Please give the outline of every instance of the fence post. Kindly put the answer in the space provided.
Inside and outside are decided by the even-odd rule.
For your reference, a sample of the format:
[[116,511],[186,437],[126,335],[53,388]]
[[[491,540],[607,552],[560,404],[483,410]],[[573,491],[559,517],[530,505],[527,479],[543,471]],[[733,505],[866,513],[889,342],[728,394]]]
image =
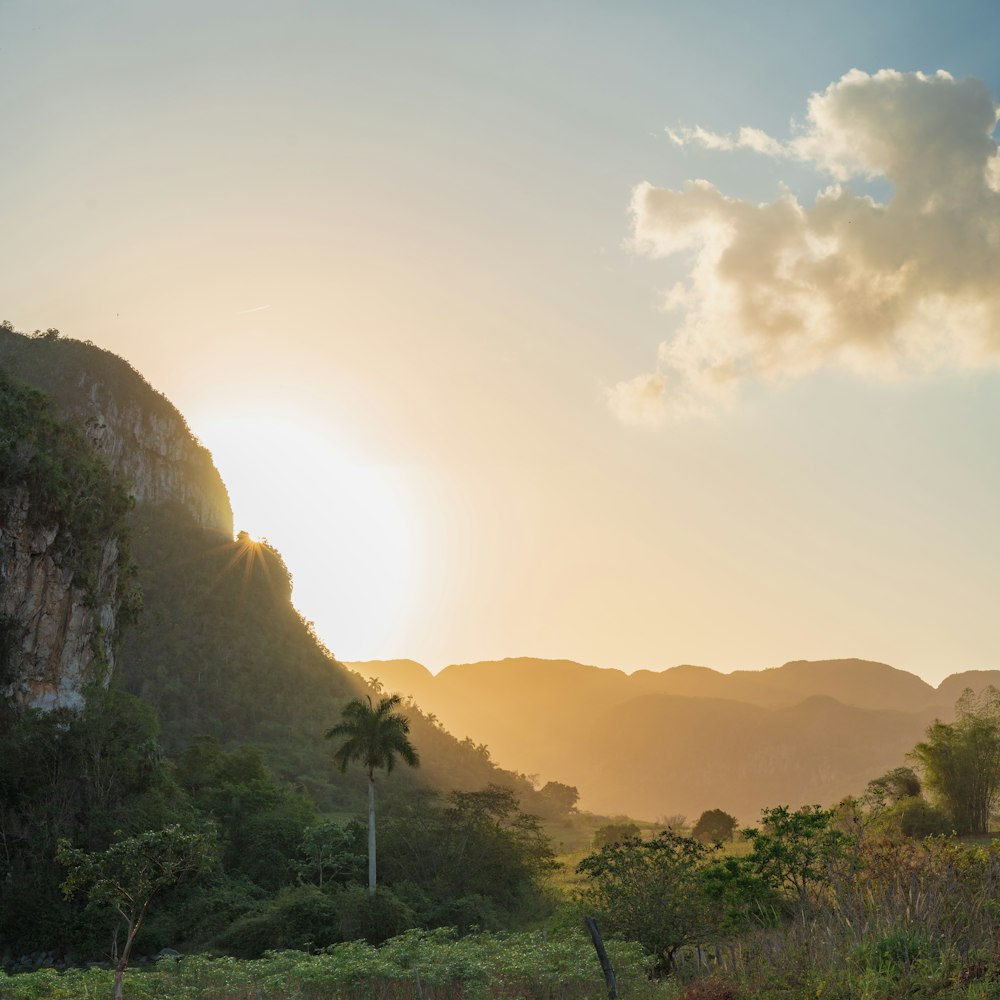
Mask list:
[[591,937],[601,965],[607,987],[609,1000],[617,1000],[617,987],[616,978],[601,935],[594,918],[587,916],[584,920]]

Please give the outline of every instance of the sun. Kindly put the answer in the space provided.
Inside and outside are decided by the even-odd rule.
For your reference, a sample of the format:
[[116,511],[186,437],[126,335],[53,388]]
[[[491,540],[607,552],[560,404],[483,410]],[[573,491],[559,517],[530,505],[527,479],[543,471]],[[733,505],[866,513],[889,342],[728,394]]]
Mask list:
[[313,622],[322,640],[342,660],[390,657],[410,605],[420,555],[417,516],[405,474],[398,469],[364,463],[328,432],[292,410],[276,415],[229,410],[209,412],[192,422],[193,430],[211,452],[230,494],[236,529],[255,539],[265,539],[281,553],[293,577],[293,600],[300,613]]

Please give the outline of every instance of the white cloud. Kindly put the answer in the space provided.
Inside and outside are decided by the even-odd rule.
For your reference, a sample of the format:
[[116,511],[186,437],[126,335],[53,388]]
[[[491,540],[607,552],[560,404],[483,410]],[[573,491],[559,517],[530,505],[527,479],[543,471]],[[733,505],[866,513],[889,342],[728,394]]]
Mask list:
[[[728,137],[697,128],[669,130],[672,141],[724,152],[746,150],[809,164],[830,176],[833,182],[807,207],[786,190],[772,202],[757,204],[727,196],[705,180],[690,181],[680,191],[637,185],[631,204],[635,250],[654,257],[685,253],[688,261],[686,279],[666,294],[664,303],[679,315],[677,330],[660,347],[656,371],[619,384],[608,395],[617,415],[647,423],[673,411],[689,413],[712,408],[721,389],[730,394],[742,378],[796,376],[833,362],[871,373],[917,372],[990,363],[1000,359],[1000,158],[994,137],[999,104],[980,80],[882,70],[872,75],[854,70],[809,99],[806,121],[784,142],[750,127]],[[888,179],[894,192],[884,204],[853,191],[847,182],[854,178]]]

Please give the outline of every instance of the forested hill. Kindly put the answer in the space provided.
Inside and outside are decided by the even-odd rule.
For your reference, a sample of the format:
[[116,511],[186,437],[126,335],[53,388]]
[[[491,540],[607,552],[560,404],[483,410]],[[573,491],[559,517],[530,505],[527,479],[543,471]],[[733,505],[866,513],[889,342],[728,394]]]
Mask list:
[[[363,776],[350,772],[344,777],[331,766],[329,745],[322,734],[338,720],[342,706],[352,696],[373,693],[365,680],[333,659],[292,605],[289,574],[278,553],[241,535],[234,540],[228,496],[207,450],[193,439],[180,413],[123,360],[94,346],[60,337],[54,330],[28,337],[0,325],[0,369],[51,396],[54,410],[80,428],[83,437],[125,481],[135,500],[129,532],[143,604],[136,624],[126,631],[116,662],[120,683],[156,709],[166,751],[178,755],[196,735],[214,735],[227,747],[249,742],[264,749],[279,777],[301,783],[321,806],[352,810],[363,805]],[[387,789],[430,785],[442,789],[480,789],[492,781],[515,789],[529,808],[537,796],[526,778],[496,768],[481,744],[457,740],[411,705],[412,738],[423,758],[420,770],[399,769],[387,779]]]

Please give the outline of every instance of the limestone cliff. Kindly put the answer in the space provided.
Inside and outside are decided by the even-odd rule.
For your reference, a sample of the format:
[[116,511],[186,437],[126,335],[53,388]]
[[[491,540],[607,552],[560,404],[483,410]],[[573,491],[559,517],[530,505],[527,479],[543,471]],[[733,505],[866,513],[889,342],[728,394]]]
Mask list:
[[61,415],[77,423],[114,472],[120,475],[137,504],[179,504],[189,511],[201,527],[233,538],[233,517],[227,491],[208,451],[193,436],[180,412],[124,360],[94,345],[59,337],[55,330],[31,337],[19,334],[7,324],[0,325],[0,368],[50,396]]
[[111,535],[101,545],[94,582],[82,580],[77,567],[58,546],[59,525],[38,528],[32,525],[30,496],[21,488],[0,513],[0,628],[3,632],[5,666],[0,694],[18,704],[44,708],[83,706],[83,690],[88,683],[107,684],[113,671],[120,599],[119,538]]
[[78,377],[80,394],[74,406],[65,408],[67,413],[79,420],[93,446],[128,485],[130,493],[137,503],[163,504],[178,503],[189,511],[200,526],[232,538],[234,529],[232,512],[227,492],[207,450],[194,439],[179,413],[166,411],[154,412],[134,400],[120,401],[105,381],[95,380],[90,372],[84,371]]
[[129,583],[130,567],[126,517],[132,503],[118,479],[96,455],[80,430],[56,418],[47,397],[0,373],[0,696],[17,704],[44,707],[80,707],[87,683],[107,683],[114,668],[115,643],[122,620],[129,616],[134,599]]

